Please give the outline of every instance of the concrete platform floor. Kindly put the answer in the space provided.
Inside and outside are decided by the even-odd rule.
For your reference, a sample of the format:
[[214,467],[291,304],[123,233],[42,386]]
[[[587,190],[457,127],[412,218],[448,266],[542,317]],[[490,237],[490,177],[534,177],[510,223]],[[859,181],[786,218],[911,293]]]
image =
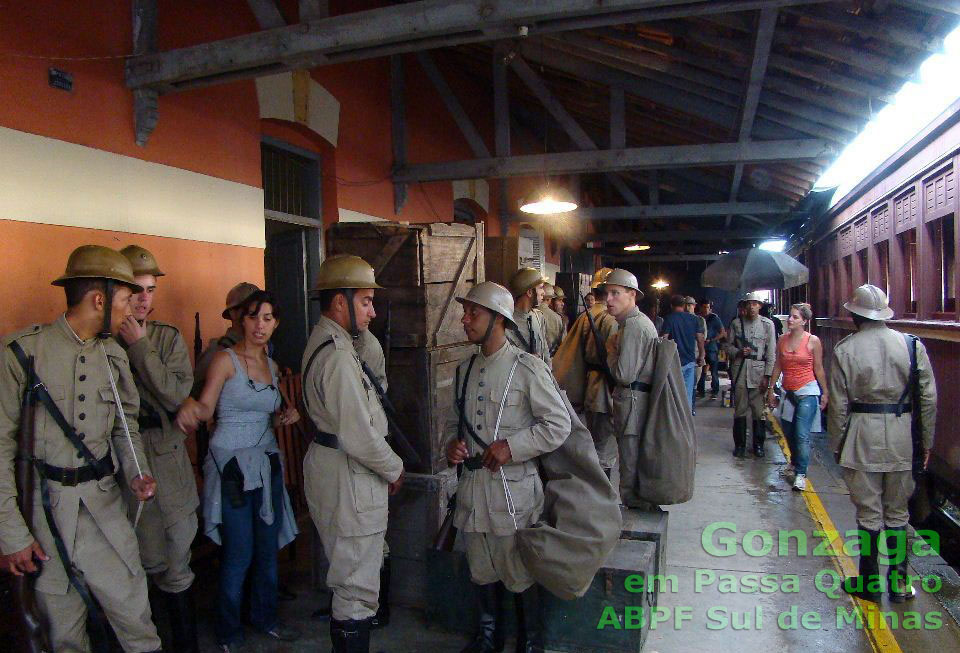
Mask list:
[[[880,631],[837,621],[838,612],[854,614],[854,603],[834,582],[837,565],[831,556],[811,555],[823,539],[812,534],[821,526],[814,518],[803,495],[792,490],[779,474],[786,462],[775,437],[768,440],[766,458],[737,461],[731,455],[731,409],[721,407],[718,401],[700,400],[697,414],[698,448],[696,491],[692,501],[670,508],[666,575],[675,578],[677,590],[660,593],[659,606],[670,611],[669,618],[649,633],[644,653],[714,652],[719,650],[758,651],[886,652],[960,651],[960,630],[957,623],[960,583],[955,571],[938,558],[911,558],[916,573],[941,577],[942,587],[935,593],[920,592],[916,600],[894,607],[884,601],[881,609],[904,620]],[[296,600],[280,602],[282,619],[303,629],[303,638],[295,644],[278,645],[256,634],[248,634],[249,651],[272,652],[330,651],[327,622],[310,618],[320,598],[310,587],[308,546],[301,543],[298,560],[281,559],[282,583],[298,594]],[[465,645],[463,636],[429,629],[417,611],[396,609],[390,627],[374,634],[371,650],[393,653],[455,653]],[[808,474],[820,503],[839,533],[855,528],[853,507],[823,437],[817,437]],[[216,579],[212,570],[199,580],[204,598],[200,606],[203,650],[215,650],[212,629]],[[795,540],[785,556],[777,555],[778,531],[800,529],[808,536],[810,551],[799,557]],[[775,545],[768,555],[749,555],[740,543],[751,529],[769,532]],[[719,537],[731,537],[736,543],[730,556],[711,554],[701,541],[706,527],[719,522],[729,523],[712,537],[718,548],[724,546]],[[779,589],[769,593],[750,591],[747,583],[762,576],[779,579]],[[799,619],[806,613],[806,625],[778,622],[778,616],[795,608]],[[675,626],[675,614],[685,609],[691,618]],[[919,628],[910,630],[910,612],[919,614]],[[818,574],[825,584],[817,588]],[[751,540],[760,548],[761,538]]]

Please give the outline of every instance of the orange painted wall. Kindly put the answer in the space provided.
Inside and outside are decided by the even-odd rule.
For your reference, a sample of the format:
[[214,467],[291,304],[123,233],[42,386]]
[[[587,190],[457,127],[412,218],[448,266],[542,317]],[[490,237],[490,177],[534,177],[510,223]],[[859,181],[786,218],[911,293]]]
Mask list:
[[[70,252],[79,244],[97,244],[119,249],[129,244],[138,244],[153,252],[166,276],[159,279],[155,310],[151,318],[169,322],[180,328],[192,353],[195,312],[200,311],[202,334],[205,340],[223,333],[228,324],[220,317],[227,291],[239,281],[249,281],[263,287],[263,249],[214,244],[109,231],[0,220],[0,246],[4,283],[0,284],[0,333],[8,333],[37,322],[49,322],[55,319],[65,308],[63,289],[49,285],[51,281],[62,273]],[[42,248],[24,246],[28,243],[42,244]]]

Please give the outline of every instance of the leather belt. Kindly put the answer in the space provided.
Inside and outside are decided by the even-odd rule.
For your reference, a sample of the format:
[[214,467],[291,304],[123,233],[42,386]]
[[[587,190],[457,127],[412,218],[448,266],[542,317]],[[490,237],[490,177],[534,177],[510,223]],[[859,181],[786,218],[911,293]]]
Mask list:
[[320,431],[318,431],[314,437],[314,442],[319,445],[333,449],[340,449],[339,439],[337,435]]
[[650,392],[652,389],[652,385],[648,383],[636,381],[628,385],[624,385],[620,387],[628,388],[631,390],[643,392]]
[[55,481],[64,486],[75,486],[88,481],[97,481],[114,473],[114,468],[112,459],[109,452],[105,457],[97,461],[97,465],[88,465],[76,468],[63,468],[43,463],[43,472],[49,481]]
[[139,432],[142,432],[149,429],[162,428],[163,424],[159,415],[142,415],[138,417]]
[[906,404],[876,404],[856,402],[850,403],[850,411],[854,413],[879,414],[897,414],[910,413],[912,409],[912,405],[908,403]]

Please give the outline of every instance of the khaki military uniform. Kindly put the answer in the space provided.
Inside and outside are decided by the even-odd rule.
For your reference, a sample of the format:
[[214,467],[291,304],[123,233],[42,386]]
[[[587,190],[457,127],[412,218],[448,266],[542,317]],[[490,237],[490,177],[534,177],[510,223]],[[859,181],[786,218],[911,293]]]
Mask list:
[[403,469],[402,461],[386,443],[387,421],[379,399],[361,369],[350,334],[334,321],[324,316],[315,326],[305,349],[302,366],[306,366],[312,354],[325,342],[333,340],[319,352],[303,379],[304,400],[310,417],[319,430],[337,436],[340,448],[331,448],[314,442],[310,445],[304,460],[304,479],[307,502],[330,565],[326,583],[333,593],[331,609],[333,620],[365,620],[377,611],[384,538],[387,525],[388,485],[399,478]]
[[[52,644],[57,652],[88,651],[85,604],[69,582],[43,514],[39,481],[34,494],[34,524],[26,524],[16,504],[17,491],[13,471],[25,376],[8,343],[15,339],[28,356],[34,355],[37,373],[66,419],[74,426],[86,445],[99,460],[109,455],[127,483],[137,477],[136,464],[117,409],[125,411],[135,454],[145,476],[151,474],[137,428],[138,396],[126,353],[112,338],[103,342],[123,406],[116,406],[103,354],[96,338],[80,341],[62,315],[52,324],[34,327],[4,339],[0,362],[0,553],[9,554],[23,550],[35,539],[51,559],[43,564],[36,586],[38,603],[49,619]],[[133,528],[126,515],[122,492],[113,474],[100,479],[69,485],[50,479],[49,486],[53,515],[73,566],[81,573],[93,596],[97,599],[126,651],[154,651],[161,645],[151,618],[146,581]],[[36,410],[34,455],[47,464],[67,469],[87,465],[47,411],[40,405]]]
[[607,359],[612,376],[618,385],[613,391],[613,422],[619,450],[620,496],[623,504],[630,506],[641,500],[635,494],[639,448],[639,437],[644,431],[650,389],[638,387],[638,384],[650,384],[653,378],[655,348],[658,338],[657,330],[649,318],[635,307],[619,322],[619,330],[607,339]]
[[543,313],[537,308],[527,312],[515,310],[513,316],[517,328],[506,328],[507,340],[523,352],[530,353],[538,357],[546,363],[548,367],[552,364],[550,350]]
[[[143,567],[163,592],[178,593],[189,588],[195,576],[189,567],[191,546],[197,531],[197,511],[199,500],[194,473],[185,443],[186,435],[173,424],[177,409],[190,393],[194,381],[187,348],[178,328],[162,322],[148,321],[146,325],[147,335],[126,349],[140,398],[140,430],[150,468],[154,471],[157,482],[157,497],[144,505],[137,530]],[[137,502],[130,495],[131,512],[135,514]]]
[[[464,534],[472,581],[481,586],[501,580],[510,592],[521,592],[533,584],[534,580],[523,564],[516,549],[517,528],[527,527],[539,520],[544,498],[536,457],[559,447],[570,433],[571,424],[569,415],[549,370],[538,358],[523,352],[508,342],[496,353],[488,357],[478,352],[467,380],[468,359],[459,365],[456,395],[458,400],[466,382],[464,419],[469,421],[479,438],[489,445],[495,438],[508,440],[512,461],[501,468],[502,472],[493,473],[484,468],[472,471],[465,468],[458,487],[454,524]],[[445,425],[446,441],[458,438],[460,411],[457,401]],[[470,456],[482,450],[475,441],[464,433]],[[505,487],[509,489],[515,515],[511,515]],[[516,362],[514,375],[508,389],[507,378]],[[498,434],[496,430],[497,417],[503,410]]]
[[[618,449],[613,420],[613,398],[612,391],[603,370],[603,361],[601,357],[606,357],[606,350],[599,351],[585,313],[577,319],[584,324],[574,326],[574,331],[582,331],[584,335],[583,345],[584,359],[587,366],[586,382],[584,390],[584,410],[585,424],[592,435],[601,465],[605,470],[612,470],[617,467]],[[617,320],[608,312],[603,304],[597,304],[589,310],[604,346],[618,330]]]
[[[730,363],[730,382],[735,383],[733,393],[735,418],[745,418],[749,416],[755,421],[765,420],[765,395],[761,387],[764,378],[772,375],[776,360],[776,341],[774,327],[771,320],[761,315],[751,321],[738,317],[731,322],[725,347]],[[738,356],[739,352],[749,342],[754,350],[748,359]]]
[[211,339],[206,347],[201,353],[194,368],[193,379],[193,387],[191,392],[191,396],[198,398],[202,392],[206,379],[206,374],[217,352],[223,351],[236,345],[243,339],[243,334],[238,332],[231,327],[224,335],[218,338]]
[[563,319],[559,313],[555,312],[546,302],[538,306],[544,321],[544,331],[549,353],[553,355],[556,351],[565,335],[566,331]]
[[[910,367],[909,355],[903,334],[890,329],[882,322],[863,324],[859,331],[846,337],[835,346],[829,378],[828,430],[834,450],[840,453],[839,463],[856,509],[858,523],[867,530],[904,526],[908,519],[908,501],[913,492],[911,414],[874,414],[851,411],[851,402],[870,404],[896,404],[908,383]],[[937,406],[936,387],[926,348],[918,341],[917,352],[921,405],[911,409],[920,411],[924,447],[929,450],[933,445]]]

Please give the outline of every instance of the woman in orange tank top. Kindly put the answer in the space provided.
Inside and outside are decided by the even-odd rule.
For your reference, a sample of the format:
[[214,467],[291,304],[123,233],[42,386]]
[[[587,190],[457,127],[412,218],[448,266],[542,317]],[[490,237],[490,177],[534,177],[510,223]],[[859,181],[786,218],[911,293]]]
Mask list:
[[[828,401],[827,385],[823,365],[823,353],[821,341],[806,330],[813,317],[810,304],[802,303],[792,305],[787,322],[787,331],[778,341],[776,362],[771,379],[775,380],[783,373],[782,386],[785,392],[785,399],[792,409],[792,419],[780,418],[791,456],[791,464],[786,470],[786,475],[793,475],[793,489],[801,491],[805,490],[810,447],[810,432],[818,413],[826,408]],[[768,389],[767,402],[770,407],[776,406],[773,382]]]

